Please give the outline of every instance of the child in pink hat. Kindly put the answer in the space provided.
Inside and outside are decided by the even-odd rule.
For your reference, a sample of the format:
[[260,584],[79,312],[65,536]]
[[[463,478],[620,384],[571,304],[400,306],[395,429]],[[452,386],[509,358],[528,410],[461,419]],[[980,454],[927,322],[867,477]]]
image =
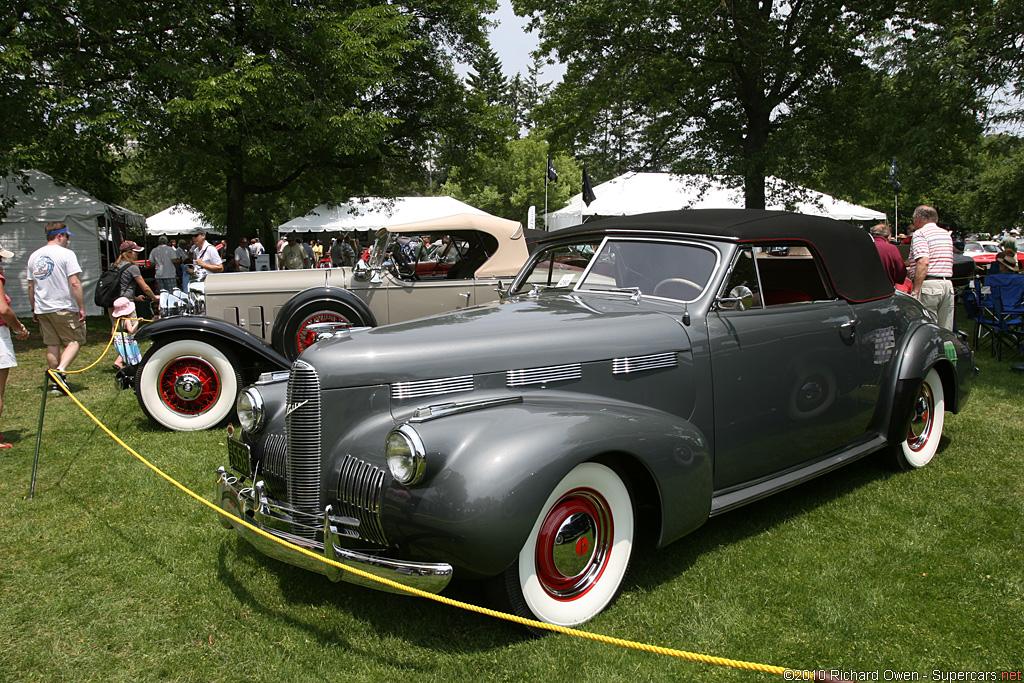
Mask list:
[[114,301],[113,315],[119,324],[114,343],[119,355],[113,365],[120,371],[125,365],[135,365],[141,362],[141,353],[137,342],[133,336],[138,327],[138,321],[135,317],[136,311],[134,302],[126,297],[120,297]]

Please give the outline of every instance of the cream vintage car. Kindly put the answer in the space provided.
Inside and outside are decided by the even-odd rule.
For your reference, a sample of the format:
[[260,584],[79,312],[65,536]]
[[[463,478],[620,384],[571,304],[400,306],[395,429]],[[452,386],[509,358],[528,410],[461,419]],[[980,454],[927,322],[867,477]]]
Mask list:
[[310,324],[344,322],[354,327],[373,327],[452,311],[496,300],[527,259],[528,249],[521,224],[489,215],[462,214],[428,221],[391,226],[378,230],[367,261],[359,261],[355,267],[211,274],[204,283],[205,294],[181,312],[143,326],[136,336],[153,342],[135,373],[135,390],[142,409],[150,418],[168,429],[186,431],[206,429],[218,424],[232,414],[239,389],[266,371],[285,370],[311,341]]

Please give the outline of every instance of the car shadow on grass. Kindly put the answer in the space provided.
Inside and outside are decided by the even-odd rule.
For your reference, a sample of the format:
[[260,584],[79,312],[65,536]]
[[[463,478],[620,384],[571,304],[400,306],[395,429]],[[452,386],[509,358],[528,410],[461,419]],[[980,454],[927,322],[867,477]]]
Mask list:
[[[660,549],[655,548],[656,538],[649,533],[635,546],[631,570],[624,583],[624,590],[638,589],[649,590],[674,579],[687,570],[705,553],[719,547],[732,545],[762,534],[846,496],[865,486],[901,476],[913,476],[913,472],[899,473],[891,463],[893,457],[887,452],[878,452],[831,472],[781,492],[710,519],[700,528]],[[951,444],[949,437],[942,436],[936,458]]]
[[[337,646],[342,643],[386,634],[432,650],[466,653],[486,651],[533,638],[507,622],[474,612],[416,597],[383,592],[344,582],[332,582],[324,576],[265,556],[240,538],[226,538],[218,553],[217,578],[246,609],[300,628],[307,636],[325,646]],[[482,582],[455,580],[442,593],[446,598],[480,606],[487,606]],[[252,589],[243,567],[251,567],[251,562],[260,565],[260,570],[273,574],[281,593],[265,599]],[[307,619],[310,608],[337,616],[333,619]],[[367,656],[379,655],[352,641],[351,646]],[[394,664],[390,656],[380,653],[382,665]],[[283,609],[272,604],[280,598],[290,609]],[[350,637],[353,632],[358,633],[358,638]]]

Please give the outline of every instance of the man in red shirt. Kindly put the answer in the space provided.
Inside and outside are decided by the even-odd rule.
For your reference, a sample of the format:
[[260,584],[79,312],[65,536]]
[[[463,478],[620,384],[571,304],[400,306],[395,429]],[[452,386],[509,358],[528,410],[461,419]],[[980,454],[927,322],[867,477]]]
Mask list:
[[895,288],[908,293],[911,288],[906,284],[907,276],[907,271],[901,254],[898,248],[889,242],[891,232],[889,226],[882,222],[871,227],[869,231],[873,238],[885,271]]

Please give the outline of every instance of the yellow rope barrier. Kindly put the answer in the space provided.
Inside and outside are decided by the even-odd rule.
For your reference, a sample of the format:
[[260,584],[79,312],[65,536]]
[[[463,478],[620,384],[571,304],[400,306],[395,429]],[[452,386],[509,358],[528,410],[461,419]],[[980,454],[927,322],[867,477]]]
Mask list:
[[[117,443],[155,473],[173,486],[203,505],[260,535],[270,540],[316,560],[356,575],[420,597],[426,598],[443,604],[539,629],[543,629],[590,640],[651,653],[722,666],[787,676],[786,680],[821,680],[828,677],[824,671],[801,670],[726,658],[647,644],[603,635],[533,620],[418,590],[346,565],[287,542],[242,519],[201,497],[165,473],[147,460],[112,432],[97,418],[68,390],[67,394],[82,411],[101,429]],[[49,374],[53,376],[54,371],[50,370]]]

